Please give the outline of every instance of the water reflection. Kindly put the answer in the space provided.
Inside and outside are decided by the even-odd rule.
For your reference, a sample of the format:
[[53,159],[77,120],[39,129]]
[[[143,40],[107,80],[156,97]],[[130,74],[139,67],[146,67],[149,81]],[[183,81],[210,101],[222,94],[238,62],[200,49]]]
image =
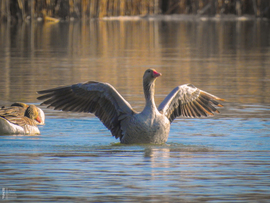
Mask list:
[[[269,198],[268,176],[269,172],[268,151],[264,153],[257,151],[219,151],[212,149],[204,149],[197,146],[188,145],[138,146],[112,145],[95,146],[85,145],[81,142],[75,143],[71,146],[65,145],[70,141],[65,141],[52,144],[53,138],[41,137],[43,143],[47,143],[51,148],[47,148],[34,141],[30,145],[35,151],[30,151],[28,146],[20,146],[21,150],[27,150],[23,153],[5,153],[1,152],[1,158],[2,186],[15,192],[16,198],[10,196],[10,200],[28,201],[35,199],[50,201],[64,200],[101,202],[130,201],[146,201],[150,199],[164,201],[209,201],[214,200],[218,202],[241,200],[251,202],[255,199],[264,201]],[[7,137],[6,144],[11,144]],[[18,157],[14,160],[10,155]],[[63,139],[63,135],[58,136]]]
[[142,74],[146,68],[153,67],[162,72],[163,76],[157,84],[157,103],[175,86],[185,83],[192,83],[199,87],[233,102],[244,103],[269,104],[270,99],[268,94],[270,77],[269,69],[270,59],[269,23],[264,21],[208,21],[204,22],[192,21],[143,21],[92,21],[85,23],[76,22],[69,24],[65,23],[53,24],[19,24],[10,27],[4,24],[0,24],[0,40],[2,48],[0,54],[0,84],[3,88],[0,91],[1,100],[8,101],[16,101],[35,102],[36,90],[90,80],[104,81],[113,84],[124,96],[129,98],[132,104],[143,103],[141,83]]

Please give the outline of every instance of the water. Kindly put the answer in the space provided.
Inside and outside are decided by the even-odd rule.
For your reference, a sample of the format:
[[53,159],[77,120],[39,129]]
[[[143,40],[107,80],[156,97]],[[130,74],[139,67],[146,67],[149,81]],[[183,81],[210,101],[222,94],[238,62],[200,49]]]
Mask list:
[[94,202],[268,202],[270,198],[270,127],[269,105],[270,101],[270,38],[268,21],[187,21],[137,20],[135,21],[99,21],[49,24],[0,25],[0,104],[6,105],[16,101],[38,104],[36,91],[38,90],[90,80],[109,82],[127,99],[136,110],[142,110],[144,103],[141,81],[144,70],[150,67],[155,68],[163,74],[156,82],[156,103],[159,104],[162,100],[175,86],[186,83],[191,83],[202,89],[225,99],[224,108],[219,109],[221,113],[214,117],[205,119],[189,119],[179,118],[172,124],[168,142],[163,145],[120,145],[94,115],[61,112],[45,109],[46,116],[46,125],[40,127],[41,136],[0,136],[0,188],[2,188],[2,200],[31,202],[52,201],[75,202],[83,201]]

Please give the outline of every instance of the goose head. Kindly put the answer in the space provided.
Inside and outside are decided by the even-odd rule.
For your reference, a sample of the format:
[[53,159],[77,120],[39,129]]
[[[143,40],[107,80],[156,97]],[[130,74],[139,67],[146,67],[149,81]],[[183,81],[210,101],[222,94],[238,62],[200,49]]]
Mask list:
[[143,78],[143,82],[145,85],[148,84],[152,84],[157,78],[158,77],[162,75],[162,74],[158,72],[154,69],[147,69],[144,74]]
[[[43,111],[40,109],[34,105],[28,105],[30,106],[26,109],[25,114],[25,116],[35,121],[37,125],[43,125],[44,123],[44,117],[45,119]],[[43,112],[41,113],[40,113],[41,111]]]

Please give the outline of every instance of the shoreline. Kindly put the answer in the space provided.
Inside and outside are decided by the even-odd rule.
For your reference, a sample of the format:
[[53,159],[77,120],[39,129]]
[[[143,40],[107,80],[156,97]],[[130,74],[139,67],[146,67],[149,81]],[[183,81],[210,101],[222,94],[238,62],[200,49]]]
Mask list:
[[152,21],[150,20],[170,21],[247,21],[260,20],[269,21],[269,19],[267,18],[257,17],[253,15],[244,15],[240,16],[231,14],[220,15],[210,16],[203,15],[183,14],[179,14],[163,15],[160,14],[156,15],[146,15],[126,16],[115,16],[105,17],[98,19],[97,18],[94,20],[98,20],[115,21],[113,20],[126,21],[147,20]]

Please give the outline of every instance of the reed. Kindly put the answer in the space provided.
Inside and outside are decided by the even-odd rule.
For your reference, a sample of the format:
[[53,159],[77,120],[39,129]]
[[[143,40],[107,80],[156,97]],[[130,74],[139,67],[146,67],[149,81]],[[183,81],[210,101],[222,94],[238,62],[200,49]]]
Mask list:
[[115,16],[153,15],[162,14],[185,14],[206,15],[210,16],[219,15],[234,14],[240,16],[248,14],[257,17],[263,17],[270,18],[270,0],[0,0],[0,20],[5,21],[35,19],[39,18],[44,20],[49,19],[56,22],[60,20],[68,20],[72,18],[87,20],[93,18],[99,18]]

